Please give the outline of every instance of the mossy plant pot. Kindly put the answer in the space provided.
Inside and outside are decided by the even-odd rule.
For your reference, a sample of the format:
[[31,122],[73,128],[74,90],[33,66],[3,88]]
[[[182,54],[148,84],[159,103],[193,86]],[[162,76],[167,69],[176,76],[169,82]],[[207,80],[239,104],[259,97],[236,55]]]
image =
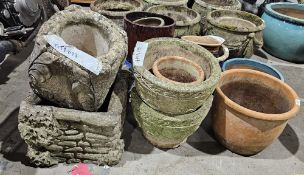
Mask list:
[[178,115],[173,116],[164,114],[153,109],[143,102],[140,97],[134,89],[131,94],[131,103],[133,111],[133,114],[140,127],[142,128],[143,134],[147,140],[148,140],[154,145],[161,148],[174,148],[178,147],[181,143],[185,142],[187,138],[191,135],[197,130],[209,111],[213,100],[213,95],[209,96],[203,106],[199,108],[195,111],[191,113]]
[[263,30],[265,27],[264,21],[259,17],[250,13],[241,11],[225,10],[216,10],[208,13],[207,18],[208,24],[206,34],[209,35],[214,35],[219,36],[225,39],[224,43],[229,49],[230,53],[230,57],[250,57],[255,53],[253,52],[263,46]]
[[204,73],[202,69],[198,64],[193,61],[190,60],[183,57],[173,56],[167,56],[158,59],[154,62],[153,67],[152,69],[155,76],[161,79],[174,83],[178,84],[183,83],[187,83],[192,84],[201,83],[201,81],[204,81]]
[[[148,43],[148,48],[144,60],[143,66],[135,66],[134,69],[135,83],[136,89],[143,101],[152,108],[158,111],[169,114],[183,114],[193,112],[205,103],[209,96],[212,94],[219,79],[221,71],[218,63],[214,56],[206,49],[197,45],[175,38],[156,38],[145,41]],[[175,84],[158,78],[150,72],[155,61],[160,58],[166,56],[173,56],[171,55],[185,57],[192,61],[196,62],[203,69],[205,76],[205,80],[200,83],[191,85],[192,84]]]
[[145,4],[145,9],[146,9],[152,6],[158,5],[162,5],[177,6],[186,6],[186,5],[188,1],[189,0],[144,0]]
[[199,35],[200,33],[201,27],[199,23],[201,17],[200,16],[197,12],[184,6],[178,6],[160,5],[156,5],[158,6],[153,6],[149,8],[146,10],[147,12],[156,13],[168,16],[174,19],[176,23],[175,33],[174,37],[180,37],[186,35]]
[[[274,3],[266,5],[265,12],[262,16],[266,24],[266,27],[264,31],[264,41],[265,43],[263,47],[267,52],[274,56],[287,61],[300,63],[304,63],[304,42],[303,38],[304,34],[304,4],[288,3]],[[293,13],[298,16],[289,16]],[[281,14],[278,10],[284,10]],[[297,18],[295,17],[302,17],[303,18]]]
[[124,27],[124,22],[123,20],[125,15],[130,12],[139,11],[143,11],[144,9],[144,2],[141,0],[123,0],[125,1],[117,0],[97,0],[92,3],[91,4],[91,10],[92,10],[101,14],[112,20],[118,25],[122,28]]
[[263,150],[275,140],[281,134],[290,118],[294,117],[298,113],[300,106],[300,101],[295,91],[282,81],[268,74],[253,70],[245,69],[233,69],[224,72],[216,89],[215,98],[213,106],[212,123],[212,127],[219,142],[233,152],[244,155],[253,155]]
[[[35,94],[62,107],[88,111],[95,111],[99,109],[107,95],[110,88],[114,81],[120,67],[127,54],[127,34],[110,20],[96,12],[81,9],[80,6],[71,5],[64,10],[59,12],[54,15],[46,22],[42,26],[36,38],[34,49],[30,57],[29,75],[30,81],[30,85]],[[56,35],[61,37],[66,43],[75,47],[97,58],[98,64],[102,64],[102,71],[97,75],[86,69],[53,48],[45,39],[45,35]]]
[[201,16],[201,22],[202,30],[202,34],[204,34],[206,30],[206,25],[207,21],[206,18],[208,13],[214,10],[241,10],[241,3],[237,0],[195,0],[192,9],[198,12]]

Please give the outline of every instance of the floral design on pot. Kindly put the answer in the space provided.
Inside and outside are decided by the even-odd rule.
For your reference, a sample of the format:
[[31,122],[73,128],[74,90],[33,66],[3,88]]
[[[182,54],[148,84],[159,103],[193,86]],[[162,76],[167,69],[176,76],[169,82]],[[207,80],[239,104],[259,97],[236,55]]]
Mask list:
[[222,66],[222,70],[224,71],[232,69],[250,69],[260,71],[266,73],[275,77],[283,81],[284,81],[284,78],[280,71],[277,70],[277,69],[270,65],[257,60],[245,58],[232,58],[234,59],[230,59],[224,62]]
[[163,80],[172,82],[178,84],[182,83],[195,84],[200,83],[205,80],[204,79],[204,73],[202,69],[198,64],[193,61],[190,60],[183,57],[173,56],[168,56],[157,59],[154,63],[153,66],[153,72],[156,77],[163,79]]
[[144,0],[145,4],[145,9],[146,9],[152,6],[158,5],[162,5],[177,6],[186,6],[186,5],[188,1],[189,0]]
[[154,145],[161,148],[176,148],[198,129],[202,121],[203,121],[211,107],[213,99],[212,95],[207,98],[203,106],[191,113],[183,114],[174,116],[165,114],[157,111],[153,109],[141,100],[140,96],[139,96],[134,89],[131,94],[131,103],[133,111],[133,114],[139,125],[142,129],[144,136],[148,140]]
[[97,0],[92,3],[91,4],[91,10],[92,10],[101,14],[112,20],[118,25],[122,28],[124,27],[124,23],[123,20],[125,15],[130,12],[139,11],[143,11],[144,9],[144,2],[141,0],[123,0],[125,1],[117,0]]
[[304,34],[304,4],[288,3],[274,3],[266,5],[265,11],[261,18],[266,22],[266,27],[264,31],[264,41],[265,43],[263,47],[267,52],[281,59],[293,62],[304,63],[304,42],[303,38]]
[[[148,48],[144,60],[144,66],[135,66],[134,69],[135,83],[136,89],[143,101],[152,108],[158,111],[169,114],[183,114],[195,111],[197,109],[205,103],[207,98],[212,94],[219,79],[221,71],[218,63],[214,56],[206,49],[197,45],[175,38],[156,38],[145,41],[148,43]],[[177,56],[184,57],[199,64],[203,70],[205,75],[205,81],[193,85],[185,83],[183,84],[177,84],[163,80],[153,75],[150,71],[155,61],[160,58],[166,56]]]
[[263,30],[265,27],[264,21],[259,17],[250,13],[241,11],[221,10],[215,10],[207,14],[207,18],[208,24],[206,34],[210,35],[214,35],[222,37],[226,40],[224,43],[229,49],[230,53],[230,57],[250,57],[255,53],[253,52],[263,46]]
[[182,36],[181,39],[182,39],[201,46],[209,50],[216,58],[219,62],[226,60],[229,56],[229,49],[224,45],[223,44],[225,40],[223,38],[216,36],[209,35],[207,36]]
[[156,6],[152,6],[145,11],[149,12],[156,13],[168,16],[174,19],[176,23],[175,36],[176,37],[180,37],[186,35],[199,35],[200,33],[201,28],[199,22],[201,17],[200,16],[197,12],[184,6],[176,6],[162,5],[158,5]]
[[285,83],[270,75],[258,71],[246,69],[233,69],[224,72],[216,89],[215,98],[213,108],[212,125],[216,136],[220,143],[224,145],[233,152],[244,155],[252,155],[261,151],[273,142],[283,131],[289,119],[295,116],[299,110],[300,106],[297,100],[299,100],[295,91]]
[[[82,10],[80,6],[73,5],[68,7],[63,11],[57,13],[46,22],[42,26],[37,36],[35,46],[30,58],[29,74],[31,87],[37,95],[62,107],[71,108],[79,110],[92,111],[97,111],[102,104],[109,90],[115,79],[117,73],[121,65],[127,54],[127,38],[125,32],[116,25],[110,20],[103,16],[93,11]],[[96,75],[65,56],[48,44],[45,38],[45,34],[50,34],[60,36],[67,44],[72,45],[85,52],[97,58],[98,62],[102,65],[102,72],[98,75]]]
[[205,34],[206,29],[206,25],[207,21],[206,19],[208,12],[210,12],[214,10],[241,10],[241,3],[237,0],[195,0],[192,9],[198,12],[201,16],[202,34]]
[[[137,41],[144,41],[152,38],[165,37],[172,37],[174,36],[175,28],[175,21],[171,18],[170,17],[158,14],[146,12],[131,12],[126,15],[124,19],[125,27],[125,31],[127,32],[128,40],[128,56],[127,58],[129,62],[133,62],[132,61],[131,59],[133,54],[134,48],[136,45]],[[148,18],[159,18],[163,20],[164,20],[165,24],[162,26],[157,26],[145,25],[136,23],[136,20],[138,23],[138,20],[142,19],[146,19]]]

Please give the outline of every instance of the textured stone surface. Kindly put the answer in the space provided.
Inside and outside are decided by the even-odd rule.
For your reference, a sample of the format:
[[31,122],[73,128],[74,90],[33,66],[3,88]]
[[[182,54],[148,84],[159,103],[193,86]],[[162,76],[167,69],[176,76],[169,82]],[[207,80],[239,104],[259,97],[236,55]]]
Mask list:
[[[93,11],[83,10],[78,6],[73,5],[66,8],[66,10],[56,13],[51,19],[44,23],[39,32],[36,39],[36,43],[33,51],[30,57],[31,64],[29,70],[30,84],[33,90],[37,95],[57,104],[62,107],[71,108],[79,110],[96,111],[102,104],[115,78],[119,68],[127,53],[127,40],[125,32],[115,25],[112,21],[101,15]],[[71,44],[80,49],[97,58],[102,65],[103,69],[99,75],[94,74],[58,52],[47,43],[44,37],[47,34],[53,34],[61,36],[67,44]]]
[[163,5],[178,6],[186,6],[186,5],[188,1],[189,0],[173,0],[175,1],[169,0],[144,0],[145,4],[145,9],[146,9],[152,6],[157,5]]
[[143,102],[135,90],[132,91],[131,98],[131,102],[134,116],[142,130],[144,135],[152,144],[162,148],[173,148],[177,147],[196,131],[205,117],[209,111],[212,104],[213,99],[212,95],[208,98],[202,107],[195,111],[191,113],[180,115],[175,115],[175,116],[163,114],[163,113],[156,111],[151,108]]
[[201,30],[200,21],[201,17],[199,13],[195,11],[184,6],[178,6],[162,5],[158,5],[156,6],[152,6],[145,11],[149,12],[156,13],[168,16],[175,20],[176,22],[175,33],[175,37],[180,37],[186,35],[199,35]]
[[94,163],[112,165],[118,163],[123,152],[124,144],[123,140],[121,139],[122,127],[124,121],[127,98],[127,84],[124,78],[116,81],[113,91],[110,92],[111,98],[106,112],[87,112],[44,105],[42,100],[34,94],[28,97],[21,103],[19,117],[19,123],[18,127],[22,138],[24,139],[28,146],[27,156],[30,158],[31,162],[39,166],[50,166],[62,162],[72,163],[86,160]]
[[[205,103],[207,98],[212,94],[219,79],[221,71],[218,63],[215,57],[208,51],[202,47],[176,38],[157,38],[145,41],[149,44],[145,57],[144,66],[134,68],[135,83],[137,91],[143,100],[151,107],[156,110],[161,111],[164,113],[173,114],[185,114],[194,111]],[[205,74],[206,80],[194,85],[178,85],[158,78],[149,71],[152,67],[154,61],[161,57],[168,56],[173,56],[171,55],[185,57],[199,64],[202,68]]]
[[91,10],[92,10],[101,14],[112,20],[114,22],[119,26],[122,28],[124,28],[124,23],[123,19],[126,14],[130,12],[139,11],[143,11],[144,7],[144,3],[143,0],[123,0],[125,1],[117,0],[97,0],[91,4]]

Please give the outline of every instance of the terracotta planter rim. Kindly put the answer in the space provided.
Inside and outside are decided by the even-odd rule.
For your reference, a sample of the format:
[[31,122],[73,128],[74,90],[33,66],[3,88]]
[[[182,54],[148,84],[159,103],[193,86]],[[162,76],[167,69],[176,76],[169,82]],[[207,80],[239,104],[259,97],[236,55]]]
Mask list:
[[[177,84],[192,84],[201,83],[199,82],[204,81],[204,72],[200,65],[184,57],[178,56],[165,56],[156,60],[153,65],[152,69],[155,76],[165,81],[168,81]],[[171,59],[178,60],[178,61],[183,62],[186,64],[189,64],[193,66],[199,73],[199,78],[195,81],[188,83],[184,83],[175,81],[168,78],[162,75],[159,71],[158,66],[162,61],[167,61]]]
[[[236,103],[230,99],[226,96],[218,85],[216,88],[216,92],[223,98],[226,105],[240,113],[246,114],[246,116],[262,120],[276,121],[283,120],[287,120],[295,116],[298,112],[300,108],[300,105],[296,105],[296,101],[294,101],[294,103],[290,110],[284,113],[278,114],[268,114],[251,110],[240,105]],[[256,74],[259,76],[267,78],[265,79],[270,79],[280,84],[283,88],[291,93],[294,99],[295,100],[299,100],[299,98],[295,91],[288,85],[282,81],[272,76],[265,73],[253,70],[245,69],[232,69],[224,72],[223,73],[221,78],[220,81],[221,82],[223,78],[224,77],[231,74],[238,74],[243,73]]]

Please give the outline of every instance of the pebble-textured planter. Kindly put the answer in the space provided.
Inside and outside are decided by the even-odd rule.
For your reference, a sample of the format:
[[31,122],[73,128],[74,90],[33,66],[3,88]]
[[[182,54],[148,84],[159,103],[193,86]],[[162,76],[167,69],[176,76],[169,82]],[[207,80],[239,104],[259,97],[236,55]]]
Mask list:
[[230,57],[250,57],[255,53],[253,52],[263,46],[263,30],[265,27],[264,21],[257,16],[249,13],[248,12],[227,10],[215,10],[207,14],[207,18],[208,24],[206,34],[219,36],[227,40],[223,43],[229,48],[230,53]]
[[215,10],[241,10],[241,3],[237,0],[195,0],[192,9],[198,12],[201,16],[202,33],[204,34],[206,30],[206,23],[207,23],[206,19],[208,12]]
[[257,71],[246,69],[233,69],[224,72],[216,89],[215,98],[213,108],[212,125],[216,136],[220,143],[221,143],[233,152],[244,155],[253,155],[263,150],[269,145],[281,134],[285,127],[288,120],[296,115],[300,108],[300,101],[295,91],[285,83],[270,75]]
[[[30,58],[31,64],[29,68],[30,86],[37,95],[62,107],[70,108],[89,111],[96,111],[102,105],[110,87],[113,83],[120,67],[127,54],[127,38],[125,32],[116,25],[110,20],[103,16],[93,11],[83,10],[78,6],[71,5],[65,10],[57,13],[49,20],[43,24],[37,36],[35,46]],[[54,34],[59,36],[64,39],[67,44],[73,45],[79,49],[97,58],[103,67],[102,72],[98,75],[96,75],[65,56],[61,54],[48,44],[43,35]]]
[[21,136],[27,144],[28,148],[27,155],[30,159],[32,163],[38,166],[49,166],[57,164],[60,162],[75,163],[81,162],[111,165],[117,164],[121,158],[124,148],[124,143],[121,137],[122,131],[122,127],[125,117],[125,112],[127,101],[127,91],[128,87],[125,80],[121,79],[115,83],[113,91],[109,92],[109,104],[107,103],[101,108],[99,112],[88,112],[49,106],[41,99],[35,95],[31,95],[21,103],[19,117],[19,124],[18,126]]
[[201,27],[199,21],[200,23],[200,14],[195,11],[184,6],[176,6],[162,5],[158,5],[156,6],[152,6],[145,11],[149,12],[156,13],[168,16],[174,19],[176,23],[175,33],[175,37],[180,37],[186,35],[199,35],[200,33]]
[[91,4],[91,10],[92,10],[101,14],[112,20],[118,25],[122,28],[124,27],[124,23],[123,20],[125,15],[130,12],[139,11],[143,11],[144,7],[144,2],[141,0],[123,0],[125,1],[117,0],[97,0]]
[[178,147],[181,143],[185,142],[187,138],[191,135],[197,130],[209,111],[212,104],[213,96],[209,96],[203,106],[198,109],[194,112],[186,114],[179,115],[173,116],[164,114],[153,109],[143,102],[135,90],[133,90],[131,96],[131,103],[133,111],[133,114],[139,125],[142,128],[144,136],[154,145],[161,148],[173,148]]
[[[134,66],[134,72],[136,89],[139,94],[145,103],[154,109],[169,114],[183,114],[195,111],[197,109],[205,103],[207,98],[212,94],[219,79],[221,71],[218,63],[214,56],[206,49],[197,45],[175,38],[157,38],[145,41],[149,44],[145,57],[143,66]],[[151,70],[154,62],[158,59],[165,56],[173,56],[171,55],[185,57],[195,62],[201,66],[205,74],[205,80],[198,84],[190,85],[185,84],[179,85],[160,79],[153,75],[149,70]]]
[[147,9],[149,7],[157,5],[162,5],[177,6],[186,6],[186,5],[188,1],[189,0],[144,0],[145,4],[145,9]]

